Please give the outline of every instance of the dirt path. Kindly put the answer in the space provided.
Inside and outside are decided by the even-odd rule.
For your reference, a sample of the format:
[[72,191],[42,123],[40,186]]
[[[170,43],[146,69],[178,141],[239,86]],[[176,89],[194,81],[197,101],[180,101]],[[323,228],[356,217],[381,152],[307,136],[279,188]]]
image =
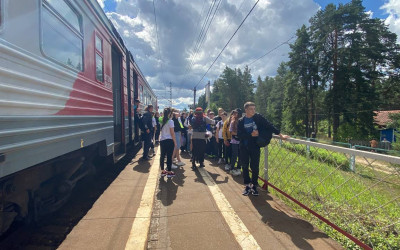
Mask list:
[[388,174],[393,174],[397,172],[397,173],[400,171],[395,168],[396,167],[391,166],[391,164],[384,162],[379,161],[369,158],[360,157],[356,157],[356,163],[366,166],[372,167],[374,170]]

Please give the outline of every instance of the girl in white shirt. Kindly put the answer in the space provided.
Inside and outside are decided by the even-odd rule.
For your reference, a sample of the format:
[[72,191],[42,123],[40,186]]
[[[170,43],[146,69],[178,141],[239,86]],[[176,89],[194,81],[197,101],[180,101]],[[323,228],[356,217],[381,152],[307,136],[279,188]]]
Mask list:
[[[174,130],[174,122],[171,120],[172,112],[171,108],[165,108],[163,114],[163,119],[160,125],[161,127],[160,142],[161,152],[160,163],[160,167],[162,171],[161,176],[167,175],[168,178],[175,176],[175,172],[171,171],[172,163],[172,156],[174,149],[177,145]],[[164,169],[164,160],[167,156],[167,170]]]

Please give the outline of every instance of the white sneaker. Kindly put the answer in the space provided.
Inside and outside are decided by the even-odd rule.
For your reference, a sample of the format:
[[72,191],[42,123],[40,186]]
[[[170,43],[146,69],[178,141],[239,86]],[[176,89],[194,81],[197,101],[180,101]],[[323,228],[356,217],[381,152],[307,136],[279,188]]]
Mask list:
[[181,166],[187,165],[183,162],[177,162],[176,165]]
[[235,176],[235,169],[234,171],[233,169],[229,171],[229,175],[230,174],[234,176]]
[[217,164],[221,164],[222,163],[222,159],[220,158]]
[[234,171],[233,175],[236,176],[242,175],[241,174],[241,173],[240,169],[235,169],[237,170],[232,170]]
[[230,170],[230,166],[231,165],[227,164],[225,166],[225,171],[229,171]]
[[177,169],[179,167],[176,165],[172,164],[171,169]]

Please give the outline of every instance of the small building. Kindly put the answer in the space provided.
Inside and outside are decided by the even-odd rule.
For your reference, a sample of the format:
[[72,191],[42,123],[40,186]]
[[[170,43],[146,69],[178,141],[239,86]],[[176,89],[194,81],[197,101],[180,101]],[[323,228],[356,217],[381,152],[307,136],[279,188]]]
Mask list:
[[395,129],[391,128],[387,128],[387,124],[388,124],[393,121],[389,118],[390,113],[391,114],[400,113],[400,110],[392,110],[388,111],[374,111],[375,114],[374,119],[374,123],[377,124],[380,130],[380,141],[388,141],[391,143],[396,141],[395,131],[397,131]]

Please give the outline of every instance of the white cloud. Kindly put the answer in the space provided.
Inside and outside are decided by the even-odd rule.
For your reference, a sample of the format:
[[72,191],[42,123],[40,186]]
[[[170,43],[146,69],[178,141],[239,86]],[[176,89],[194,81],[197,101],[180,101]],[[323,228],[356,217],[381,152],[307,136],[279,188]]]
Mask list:
[[102,8],[106,7],[105,6],[104,4],[105,0],[97,0],[97,1]]
[[365,12],[369,17],[369,18],[373,18],[373,14],[375,14],[370,10]]
[[[165,95],[165,86],[172,82],[173,87],[172,92],[175,106],[182,109],[193,102],[193,88],[201,78],[253,5],[255,1],[222,0],[202,46],[194,61],[191,69],[186,75],[186,70],[194,57],[194,46],[212,0],[159,0],[155,1],[161,57],[161,62],[157,42],[152,0],[131,0],[121,1],[117,0],[116,13],[106,13],[124,38],[125,43],[153,88],[157,89],[156,93],[159,97],[160,107],[169,103],[162,98],[169,97],[169,93]],[[218,77],[226,66],[233,68],[238,67],[242,68],[263,54],[290,38],[302,24],[307,24],[310,17],[315,14],[319,7],[313,0],[261,0],[224,52],[198,87],[197,98],[204,92],[203,88],[207,80],[212,81]],[[250,66],[255,80],[257,76],[275,75],[280,62],[286,60],[289,46],[283,45],[277,50]],[[104,4],[104,0],[98,0],[99,4]]]
[[389,29],[393,32],[397,34],[398,38],[397,42],[400,42],[400,1],[396,0],[390,0],[384,4],[380,9],[384,9],[389,16],[385,19],[385,24],[389,25]]

